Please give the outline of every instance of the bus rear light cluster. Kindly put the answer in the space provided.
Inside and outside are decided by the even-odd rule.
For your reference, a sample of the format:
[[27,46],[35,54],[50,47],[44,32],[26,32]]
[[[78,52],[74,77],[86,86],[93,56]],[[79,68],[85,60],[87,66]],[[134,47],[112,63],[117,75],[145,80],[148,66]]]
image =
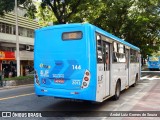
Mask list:
[[87,86],[87,83],[85,82],[83,82],[83,86]]
[[85,73],[87,77],[88,76],[91,74],[88,72]]
[[38,85],[40,85],[40,83],[37,72],[35,70],[35,83]]
[[90,80],[90,72],[87,70],[86,70],[84,75],[81,88],[83,88],[83,89],[88,87]]
[[85,77],[84,80],[87,81],[90,79],[87,77]]

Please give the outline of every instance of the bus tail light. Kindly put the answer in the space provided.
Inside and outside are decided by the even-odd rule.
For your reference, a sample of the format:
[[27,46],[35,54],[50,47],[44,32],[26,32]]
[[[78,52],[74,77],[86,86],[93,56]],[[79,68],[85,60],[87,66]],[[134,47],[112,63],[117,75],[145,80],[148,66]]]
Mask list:
[[40,85],[40,83],[37,72],[35,70],[35,83],[38,85]]
[[90,72],[87,70],[86,70],[84,75],[81,87],[83,89],[88,87],[90,82]]
[[87,77],[88,76],[91,74],[88,72],[85,73]]
[[85,77],[84,80],[87,81],[90,79],[87,77]]

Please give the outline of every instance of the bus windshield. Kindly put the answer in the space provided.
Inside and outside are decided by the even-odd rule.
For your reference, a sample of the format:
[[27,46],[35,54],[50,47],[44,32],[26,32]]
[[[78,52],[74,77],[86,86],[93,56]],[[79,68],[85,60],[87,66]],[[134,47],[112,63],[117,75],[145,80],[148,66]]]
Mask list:
[[159,61],[159,58],[157,57],[149,57],[149,61]]

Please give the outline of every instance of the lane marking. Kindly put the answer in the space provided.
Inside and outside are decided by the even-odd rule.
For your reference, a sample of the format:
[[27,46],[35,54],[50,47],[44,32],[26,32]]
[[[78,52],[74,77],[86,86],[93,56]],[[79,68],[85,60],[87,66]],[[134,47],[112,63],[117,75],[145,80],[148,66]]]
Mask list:
[[0,98],[0,101],[11,99],[20,97],[27,96],[35,94],[36,93],[28,93],[30,94],[25,94],[14,96],[2,98]]

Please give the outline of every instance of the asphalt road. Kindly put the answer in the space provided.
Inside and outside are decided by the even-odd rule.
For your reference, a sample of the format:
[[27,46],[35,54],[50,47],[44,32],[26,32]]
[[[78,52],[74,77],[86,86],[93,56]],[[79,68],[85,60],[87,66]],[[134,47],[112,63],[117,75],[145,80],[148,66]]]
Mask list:
[[[153,97],[148,95],[148,93],[152,93],[153,89],[157,87],[156,91],[158,91],[159,89],[159,92],[153,92],[156,93],[156,96],[160,96],[160,86],[160,71],[156,72],[156,71],[149,72],[151,71],[144,71],[143,70],[141,79],[138,83],[136,87],[130,87],[129,89],[122,91],[120,98],[118,101],[114,101],[111,99],[109,99],[99,104],[94,104],[89,102],[75,101],[59,99],[55,99],[52,97],[37,97],[34,93],[34,89],[32,85],[28,86],[21,86],[16,88],[8,89],[0,89],[0,111],[79,111],[83,112],[87,111],[138,111],[136,110],[145,111],[145,110],[149,111],[151,110],[160,111],[160,102],[156,101],[157,102],[150,102],[146,110],[145,106],[147,106],[142,102],[145,100],[155,98]],[[102,120],[109,119],[119,120],[120,118],[115,117],[107,118],[103,113],[102,117],[93,117],[95,118],[91,117],[95,115],[92,113],[87,112],[87,115],[84,113],[86,118],[88,115],[87,119],[98,119]],[[63,117],[63,118],[56,117],[56,119],[86,119],[81,117],[81,118],[75,117],[76,115],[74,117],[70,118]],[[120,117],[122,118],[121,119],[127,120],[128,119]],[[49,118],[42,118],[45,119],[51,119]],[[155,99],[160,99],[160,97],[159,97]],[[151,107],[155,106],[154,109]],[[143,103],[141,104],[139,106],[139,103]],[[37,118],[33,118],[31,119],[35,119]],[[11,118],[14,119],[16,118]]]

